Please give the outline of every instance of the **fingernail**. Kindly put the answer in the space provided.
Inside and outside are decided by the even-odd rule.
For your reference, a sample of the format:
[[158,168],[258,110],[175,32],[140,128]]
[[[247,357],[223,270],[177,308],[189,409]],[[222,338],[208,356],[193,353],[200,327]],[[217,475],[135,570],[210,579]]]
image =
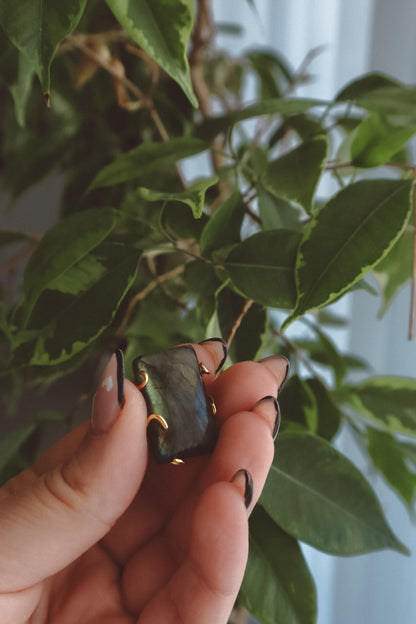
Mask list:
[[290,369],[290,362],[285,357],[286,361],[286,370],[284,378],[281,384],[278,389],[278,394],[282,391],[285,386],[287,381],[289,377]]
[[289,361],[286,357],[279,355],[274,356],[269,356],[258,361],[266,366],[272,373],[274,375],[279,378],[283,374],[283,379],[278,389],[278,393],[281,392],[288,378],[290,369],[290,365]]
[[119,415],[120,408],[124,406],[124,358],[122,350],[118,349],[113,355],[107,365],[100,380],[97,391],[94,397],[92,413],[92,429],[98,433],[103,433],[109,431]]
[[270,395],[264,397],[259,401],[255,404],[251,410],[262,416],[269,424],[271,429],[273,440],[275,440],[280,427],[281,416],[280,413],[280,407],[278,402],[275,397]]
[[216,374],[220,371],[224,364],[228,354],[228,347],[225,341],[220,338],[215,337],[213,338],[207,339],[200,342],[200,344],[210,343],[210,347],[211,345],[215,351],[217,356],[217,360],[219,363],[216,368],[215,373]]
[[239,469],[232,478],[231,482],[237,485],[243,495],[245,507],[248,509],[252,501],[253,497],[253,480],[251,475],[248,471],[244,469]]

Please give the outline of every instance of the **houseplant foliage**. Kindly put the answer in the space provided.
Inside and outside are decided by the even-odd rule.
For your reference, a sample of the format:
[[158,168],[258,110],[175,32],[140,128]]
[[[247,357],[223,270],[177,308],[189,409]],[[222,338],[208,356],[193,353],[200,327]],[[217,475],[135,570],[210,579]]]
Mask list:
[[[29,463],[50,421],[68,422],[73,414],[48,409],[47,391],[83,366],[88,374],[79,404],[91,390],[99,364],[116,345],[126,347],[127,372],[134,356],[183,342],[220,334],[230,345],[230,362],[283,352],[292,362],[292,375],[280,400],[284,418],[274,463],[261,502],[251,518],[250,557],[239,601],[263,623],[312,624],[317,616],[314,584],[297,540],[336,555],[353,555],[389,547],[405,554],[407,550],[388,526],[378,500],[362,474],[331,444],[342,426],[350,429],[370,461],[412,511],[416,486],[416,381],[402,378],[374,378],[364,362],[337,349],[328,335],[332,327],[345,323],[326,307],[355,288],[369,288],[364,276],[372,271],[379,285],[380,309],[383,314],[400,288],[412,278],[414,168],[408,161],[407,144],[416,131],[416,90],[379,73],[360,77],[341,90],[332,102],[298,98],[296,88],[306,79],[307,65],[295,72],[275,51],[258,48],[233,58],[215,46],[215,18],[208,0],[140,0],[130,5],[119,0],[66,0],[59,3],[3,0],[0,6],[1,152],[2,185],[12,204],[33,185],[58,172],[64,184],[56,224],[46,232],[0,231],[0,244],[10,252],[4,267],[14,269],[0,300],[1,393],[11,418],[25,387],[45,392],[45,406],[27,424],[17,423],[0,442],[1,481]],[[332,180],[331,191],[324,201],[315,197],[321,180]],[[364,381],[350,383],[351,373],[358,368]],[[285,332],[294,320],[304,333]],[[256,88],[247,102],[247,82]]]

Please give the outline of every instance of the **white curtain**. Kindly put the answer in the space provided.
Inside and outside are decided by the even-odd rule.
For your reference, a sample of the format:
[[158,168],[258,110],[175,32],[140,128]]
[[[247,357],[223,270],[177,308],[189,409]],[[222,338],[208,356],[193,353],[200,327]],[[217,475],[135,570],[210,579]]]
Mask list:
[[[416,2],[412,0],[255,0],[257,16],[248,0],[215,0],[215,18],[227,22],[239,21],[245,31],[241,38],[221,36],[220,43],[236,53],[249,46],[271,46],[283,54],[294,68],[299,67],[308,52],[319,45],[326,49],[309,66],[315,81],[301,89],[300,95],[321,98],[330,98],[347,82],[368,71],[379,71],[393,75],[406,83],[416,83]],[[415,624],[416,617],[416,530],[402,504],[374,473],[347,435],[342,435],[339,443],[341,450],[351,458],[367,476],[381,499],[385,513],[394,531],[415,554],[408,558],[393,552],[386,551],[352,558],[334,558],[305,546],[305,553],[317,583],[319,616],[317,624]],[[382,321],[375,321],[378,301],[369,294],[358,293],[342,303],[342,313],[347,313],[351,321],[348,336],[341,335],[341,346],[365,358],[372,364],[374,374],[402,375],[414,377],[416,373],[416,343],[407,342],[409,292],[404,290]]]

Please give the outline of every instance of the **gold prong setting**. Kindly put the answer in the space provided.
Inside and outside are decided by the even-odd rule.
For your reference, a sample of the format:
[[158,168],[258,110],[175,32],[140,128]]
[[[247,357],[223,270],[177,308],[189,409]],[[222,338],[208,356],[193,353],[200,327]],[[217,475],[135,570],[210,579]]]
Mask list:
[[148,376],[147,372],[143,371],[140,371],[140,376],[141,374],[142,381],[136,386],[138,390],[140,390],[144,388],[147,385],[148,381]]
[[163,416],[156,414],[150,414],[147,419],[146,426],[147,426],[151,423],[149,422],[155,421],[159,423],[165,431],[168,430],[169,427],[167,422]]
[[209,370],[204,363],[200,362],[199,363],[199,370],[201,375],[208,374],[209,374]]

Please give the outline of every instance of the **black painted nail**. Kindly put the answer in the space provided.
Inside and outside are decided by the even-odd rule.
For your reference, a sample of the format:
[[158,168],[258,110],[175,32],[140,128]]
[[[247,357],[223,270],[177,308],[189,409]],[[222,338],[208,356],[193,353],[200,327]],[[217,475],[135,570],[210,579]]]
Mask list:
[[228,348],[227,344],[223,339],[216,337],[208,339],[207,339],[200,342],[200,344],[203,344],[207,342],[213,342],[220,343],[222,347],[223,351],[222,358],[220,362],[215,371],[215,375],[216,374],[220,371],[224,364],[226,360],[228,353]]
[[282,391],[288,379],[290,371],[290,363],[288,359],[287,362],[287,363],[285,375],[283,380],[279,388],[278,389],[278,394]]
[[231,480],[232,483],[238,482],[242,486],[244,494],[243,493],[245,507],[248,509],[252,501],[253,497],[253,480],[251,475],[248,471],[244,469],[239,469],[234,475]]
[[260,412],[262,417],[269,422],[271,429],[273,440],[275,439],[279,430],[281,418],[280,413],[280,407],[278,402],[276,398],[270,395],[264,397],[255,404],[251,410],[252,411]]
[[97,433],[104,433],[109,431],[117,419],[120,411],[124,404],[124,358],[121,350],[117,350],[110,359],[103,373],[93,400],[92,419],[92,428]]
[[125,402],[124,391],[125,368],[124,367],[124,352],[120,349],[116,349],[115,353],[117,361],[117,399],[120,407],[123,407]]
[[273,440],[275,440],[279,431],[281,422],[281,417],[280,406],[278,402],[276,400],[276,419],[274,427],[272,432],[272,436]]

